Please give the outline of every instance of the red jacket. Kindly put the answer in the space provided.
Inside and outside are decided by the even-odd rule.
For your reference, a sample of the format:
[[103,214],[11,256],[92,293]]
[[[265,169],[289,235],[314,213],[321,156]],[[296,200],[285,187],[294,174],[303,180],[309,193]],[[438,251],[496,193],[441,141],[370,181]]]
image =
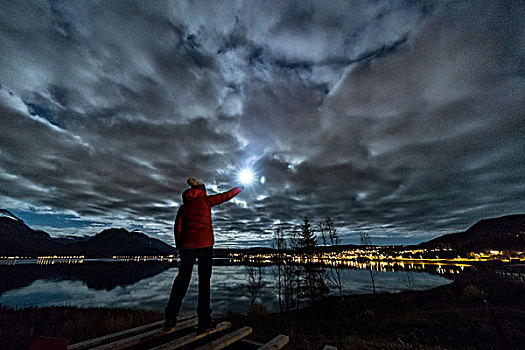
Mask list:
[[241,192],[241,187],[236,187],[226,192],[208,196],[205,191],[195,188],[188,189],[182,194],[183,202],[177,213],[174,228],[175,241],[177,249],[192,249],[208,247],[214,245],[214,238],[211,215],[211,207],[218,205],[231,199]]

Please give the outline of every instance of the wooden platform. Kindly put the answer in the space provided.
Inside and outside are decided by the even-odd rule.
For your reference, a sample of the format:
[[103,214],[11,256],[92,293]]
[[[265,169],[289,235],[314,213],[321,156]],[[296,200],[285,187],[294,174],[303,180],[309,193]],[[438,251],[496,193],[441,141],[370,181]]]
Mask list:
[[219,323],[216,328],[200,334],[195,331],[198,320],[194,315],[186,315],[179,318],[176,326],[168,330],[163,329],[164,320],[157,322],[126,330],[70,345],[69,350],[137,349],[160,350],[178,349],[184,347],[184,349],[217,350],[232,346],[238,349],[254,349],[275,350],[283,348],[289,341],[289,337],[285,335],[279,335],[265,344],[243,339],[253,332],[250,327],[243,327],[231,331],[231,324],[227,322]]

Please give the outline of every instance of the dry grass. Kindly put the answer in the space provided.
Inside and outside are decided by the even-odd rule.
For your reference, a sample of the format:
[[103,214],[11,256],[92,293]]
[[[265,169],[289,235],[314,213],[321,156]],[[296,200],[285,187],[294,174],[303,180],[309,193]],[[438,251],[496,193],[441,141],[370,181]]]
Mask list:
[[72,344],[77,342],[160,320],[164,317],[162,313],[140,310],[97,308],[57,307],[31,308],[16,310],[0,306],[0,348],[5,350],[12,349],[27,349],[34,338],[41,335],[65,338]]

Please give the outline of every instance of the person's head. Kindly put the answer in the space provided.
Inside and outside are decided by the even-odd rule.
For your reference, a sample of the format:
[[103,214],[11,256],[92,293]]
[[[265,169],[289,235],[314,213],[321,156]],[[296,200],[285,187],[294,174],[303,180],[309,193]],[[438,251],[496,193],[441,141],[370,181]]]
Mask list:
[[188,178],[187,183],[192,188],[200,189],[201,190],[206,191],[206,189],[204,183],[200,182],[198,182],[195,178],[191,177],[192,178]]

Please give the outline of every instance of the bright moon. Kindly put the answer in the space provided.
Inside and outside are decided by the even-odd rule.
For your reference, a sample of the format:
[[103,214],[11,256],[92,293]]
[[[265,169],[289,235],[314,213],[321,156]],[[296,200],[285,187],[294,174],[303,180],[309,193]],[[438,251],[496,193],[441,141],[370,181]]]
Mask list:
[[250,169],[243,169],[239,174],[238,176],[239,180],[243,185],[247,185],[251,184],[254,180],[255,179],[255,175],[253,171]]

